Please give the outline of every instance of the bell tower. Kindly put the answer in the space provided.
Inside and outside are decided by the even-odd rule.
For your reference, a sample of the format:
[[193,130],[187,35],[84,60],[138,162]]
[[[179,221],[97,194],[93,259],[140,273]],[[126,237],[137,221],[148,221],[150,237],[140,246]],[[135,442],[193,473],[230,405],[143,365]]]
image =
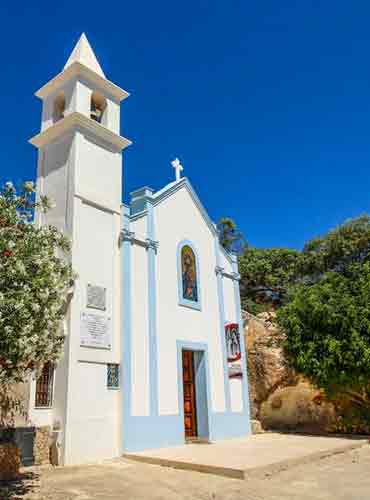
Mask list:
[[[36,96],[42,100],[41,131],[29,140],[38,150],[37,183],[38,194],[49,196],[55,206],[46,214],[37,214],[37,224],[52,224],[67,235],[72,242],[71,263],[78,275],[65,326],[66,339],[63,357],[56,368],[53,407],[50,411],[49,424],[60,426],[60,450],[62,464],[85,462],[84,449],[90,460],[119,455],[120,432],[119,403],[119,391],[107,391],[107,368],[120,364],[120,322],[121,296],[119,242],[122,195],[122,152],[131,142],[120,135],[120,104],[129,94],[107,79],[86,37],[82,34],[62,71],[37,91]],[[92,318],[101,335],[94,346],[94,339],[86,318]],[[92,441],[83,446],[81,440],[86,440],[89,435]],[[102,426],[106,431],[105,436],[101,432]]]

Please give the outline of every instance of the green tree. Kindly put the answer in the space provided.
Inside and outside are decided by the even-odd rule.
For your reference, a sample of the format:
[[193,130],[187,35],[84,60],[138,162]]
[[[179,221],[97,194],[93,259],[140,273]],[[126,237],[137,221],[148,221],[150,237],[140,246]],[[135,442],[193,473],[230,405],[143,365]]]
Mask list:
[[241,276],[240,288],[241,292],[242,306],[251,312],[255,314],[262,311],[278,307],[285,302],[289,287],[296,281],[298,265],[301,253],[297,251],[283,248],[263,249],[248,247],[239,260],[239,269]]
[[303,249],[299,265],[299,275],[310,281],[318,281],[325,272],[331,271],[342,273],[350,266],[355,263],[362,262],[367,259],[370,253],[370,216],[366,214],[359,217],[352,219],[346,221],[322,237],[315,238],[306,243]]
[[217,225],[217,228],[219,236],[219,240],[222,246],[228,251],[237,255],[242,255],[244,251],[247,246],[247,244],[241,231],[237,227],[235,222],[230,218],[221,218]]
[[333,396],[344,395],[349,398],[355,406],[361,409],[361,414],[370,425],[370,263],[365,261],[347,267],[344,273],[330,271],[324,274],[320,281],[311,285],[298,285],[291,292],[290,302],[279,310],[277,316],[278,324],[286,333],[286,350],[295,369],[306,376],[319,387],[325,389],[326,393]]
[[38,227],[32,222],[35,209],[45,211],[50,207],[47,198],[42,197],[39,202],[34,202],[35,190],[32,182],[26,182],[19,194],[9,181],[0,192],[0,394],[1,426],[9,410],[12,384],[25,381],[31,373],[37,373],[46,362],[56,362],[62,352],[64,337],[61,325],[64,316],[67,293],[73,283],[74,276],[70,265],[66,259],[60,257],[69,252],[69,242],[56,228],[49,226]]
[[290,288],[299,284],[308,285],[319,282],[327,272],[331,271],[342,274],[353,264],[365,261],[370,253],[370,215],[364,215],[357,218],[349,220],[321,237],[315,238],[306,243],[302,251],[283,248],[262,249],[247,247],[239,260],[239,267],[241,275],[241,281],[240,285],[242,305],[251,312],[255,313],[284,305],[289,299],[288,295]]

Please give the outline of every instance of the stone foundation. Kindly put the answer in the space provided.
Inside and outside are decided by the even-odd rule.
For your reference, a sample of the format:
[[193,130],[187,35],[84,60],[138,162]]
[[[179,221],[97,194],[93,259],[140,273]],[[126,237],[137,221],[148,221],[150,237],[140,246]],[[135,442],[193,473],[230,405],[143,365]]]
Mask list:
[[35,465],[43,465],[50,464],[50,434],[51,430],[49,426],[44,426],[42,427],[36,428],[35,432],[34,447],[34,455]]

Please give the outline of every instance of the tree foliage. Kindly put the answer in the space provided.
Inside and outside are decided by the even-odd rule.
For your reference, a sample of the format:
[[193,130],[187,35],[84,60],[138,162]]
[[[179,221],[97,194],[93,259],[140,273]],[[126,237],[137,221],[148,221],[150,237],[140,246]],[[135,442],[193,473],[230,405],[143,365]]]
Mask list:
[[239,260],[239,267],[241,275],[241,294],[242,304],[251,312],[280,307],[288,302],[291,289],[299,285],[306,286],[319,282],[327,272],[345,273],[347,269],[354,264],[363,262],[370,257],[370,216],[364,215],[355,219],[349,220],[321,237],[315,238],[306,243],[302,251],[283,248],[262,249],[247,247]]
[[61,353],[64,339],[61,323],[63,319],[67,292],[73,283],[73,273],[70,265],[63,255],[69,252],[69,242],[56,228],[49,226],[38,227],[32,222],[35,209],[45,211],[49,206],[47,198],[41,198],[39,202],[34,201],[35,197],[33,183],[27,182],[18,194],[11,183],[7,183],[0,193],[0,383],[3,389],[10,384],[24,381],[29,373],[40,370],[45,363],[57,361]]
[[219,240],[222,246],[229,252],[238,255],[242,255],[244,251],[247,246],[246,242],[242,233],[237,227],[235,222],[230,218],[221,218],[217,225],[217,229],[219,234]]
[[293,250],[282,248],[260,249],[248,247],[239,260],[239,270],[241,277],[240,287],[241,291],[242,305],[248,310],[253,313],[257,313],[281,305],[286,299],[289,287],[295,282],[300,252]]
[[292,292],[291,301],[277,312],[278,323],[287,334],[286,349],[294,366],[298,372],[307,376],[316,384],[330,393],[341,391],[357,390],[368,385],[370,380],[370,262],[353,265],[343,274],[331,271],[325,274],[319,282],[308,286],[299,286]]
[[247,247],[239,261],[242,306],[254,314],[270,308],[277,309],[277,320],[286,337],[285,346],[287,354],[293,367],[330,395],[340,396],[351,402],[351,408],[365,425],[365,429],[370,429],[370,215],[365,215],[347,221],[324,235],[307,242],[301,252],[284,248],[262,249]]

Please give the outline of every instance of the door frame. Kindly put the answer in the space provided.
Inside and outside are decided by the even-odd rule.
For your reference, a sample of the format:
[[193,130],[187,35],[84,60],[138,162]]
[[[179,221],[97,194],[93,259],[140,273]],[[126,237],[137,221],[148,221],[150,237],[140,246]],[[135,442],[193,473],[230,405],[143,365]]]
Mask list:
[[183,427],[184,443],[185,441],[184,416],[183,371],[182,360],[182,350],[193,351],[194,356],[195,382],[196,408],[197,432],[198,438],[209,439],[211,430],[210,427],[211,422],[210,415],[211,402],[210,395],[210,384],[208,356],[208,345],[204,343],[191,342],[187,341],[177,341],[178,387],[178,399],[179,413],[181,417],[181,423]]

